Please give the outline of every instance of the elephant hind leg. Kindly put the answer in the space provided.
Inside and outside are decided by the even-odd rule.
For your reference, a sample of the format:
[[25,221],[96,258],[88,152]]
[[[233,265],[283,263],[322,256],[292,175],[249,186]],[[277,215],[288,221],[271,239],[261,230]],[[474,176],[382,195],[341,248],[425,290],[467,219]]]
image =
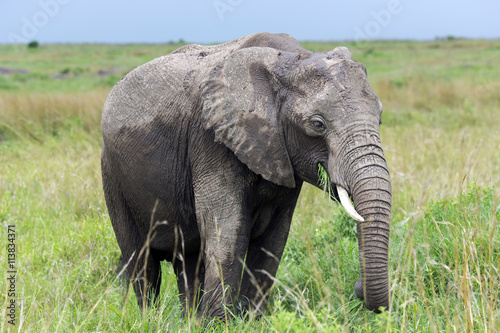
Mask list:
[[[127,279],[127,289],[128,287],[128,281],[132,281],[133,288],[136,295],[137,301],[140,308],[150,305],[158,296],[161,283],[161,269],[160,260],[156,258],[155,253],[147,247],[147,244],[139,238],[139,234],[135,224],[129,223],[134,227],[126,228],[121,227],[119,231],[115,231],[117,241],[122,253],[120,260],[120,271],[125,268]],[[111,213],[110,209],[110,216],[112,220]]]
[[149,306],[158,298],[161,282],[161,270],[160,261],[155,259],[152,254],[146,255],[147,256],[138,258],[138,260],[131,260],[131,262],[128,271],[133,273],[130,274],[135,294],[140,308],[143,308],[144,305]]
[[[102,158],[103,185],[106,202],[110,218],[115,234],[116,238],[122,254],[120,260],[122,265],[120,271],[126,264],[126,271],[128,276],[132,281],[133,287],[140,307],[142,308],[144,304],[148,304],[158,296],[161,279],[161,272],[160,261],[155,258],[154,254],[144,247],[144,241],[122,193],[117,181],[113,178],[113,173],[108,170],[108,166],[104,157]],[[146,296],[146,302],[143,301]]]
[[[139,238],[139,234],[135,224],[130,223],[128,228],[120,228],[119,232],[115,231],[117,241],[122,253],[120,260],[120,271],[125,268],[127,279],[127,289],[128,287],[128,281],[131,281],[134,289],[139,307],[147,306],[157,299],[159,293],[161,282],[161,271],[160,260],[156,258],[154,251],[148,248],[146,244]],[[113,222],[113,218],[110,209],[110,216]]]

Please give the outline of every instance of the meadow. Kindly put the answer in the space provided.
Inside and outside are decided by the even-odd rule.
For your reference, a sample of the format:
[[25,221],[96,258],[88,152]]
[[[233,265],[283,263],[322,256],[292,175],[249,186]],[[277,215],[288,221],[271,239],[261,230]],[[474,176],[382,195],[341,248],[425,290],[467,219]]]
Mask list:
[[[178,48],[180,44],[150,45],[42,45],[34,50],[23,46],[0,45],[0,250],[0,271],[8,271],[9,244],[15,244],[15,296],[11,297],[7,273],[2,276],[0,331],[5,332],[309,332],[492,332],[500,330],[500,201],[500,41],[471,40],[423,41],[386,41],[355,43],[302,43],[309,50],[325,52],[339,45],[349,46],[354,58],[366,66],[371,84],[384,105],[381,135],[393,185],[393,206],[390,253],[391,308],[379,315],[367,311],[354,294],[354,283],[360,277],[355,223],[323,192],[309,185],[304,187],[292,222],[292,228],[265,317],[236,319],[226,326],[214,321],[200,328],[193,320],[183,319],[174,275],[169,263],[163,263],[163,284],[158,306],[141,312],[137,306],[133,292],[127,294],[118,277],[117,262],[120,255],[104,201],[100,172],[100,113],[107,94],[121,77],[135,67]],[[9,308],[12,298],[15,302],[15,326],[9,324]]]

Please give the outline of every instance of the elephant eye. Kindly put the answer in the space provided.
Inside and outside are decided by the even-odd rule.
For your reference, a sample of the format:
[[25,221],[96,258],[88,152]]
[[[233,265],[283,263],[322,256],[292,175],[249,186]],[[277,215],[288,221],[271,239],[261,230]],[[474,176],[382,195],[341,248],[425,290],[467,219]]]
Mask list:
[[325,121],[321,116],[317,115],[311,118],[312,123],[315,129],[319,131],[322,131],[326,129],[326,125]]
[[319,121],[314,121],[313,123],[316,128],[319,129],[323,129],[325,128],[325,124],[323,122]]

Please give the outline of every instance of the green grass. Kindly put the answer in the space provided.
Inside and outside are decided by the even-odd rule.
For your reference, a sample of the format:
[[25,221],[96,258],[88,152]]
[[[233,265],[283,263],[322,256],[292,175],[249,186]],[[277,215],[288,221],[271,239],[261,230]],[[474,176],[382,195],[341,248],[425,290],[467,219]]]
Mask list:
[[[25,47],[0,46],[0,67],[24,69],[31,73],[0,76],[0,219],[2,223],[0,265],[6,270],[7,225],[16,224],[17,308],[18,326],[10,327],[5,318],[8,299],[6,279],[0,286],[2,309],[0,330],[16,332],[205,332],[308,332],[312,331],[413,332],[486,332],[500,330],[500,243],[499,232],[500,206],[498,185],[500,181],[500,82],[500,41],[455,40],[438,42],[389,42],[347,43],[355,58],[366,65],[372,85],[384,104],[381,134],[393,185],[393,210],[390,252],[391,309],[379,315],[368,312],[354,294],[354,284],[360,275],[355,224],[326,194],[308,185],[304,187],[294,217],[289,239],[269,302],[267,314],[261,318],[236,319],[227,326],[212,322],[204,329],[182,318],[175,277],[169,263],[163,263],[163,282],[159,307],[140,313],[132,291],[128,295],[117,277],[117,262],[120,255],[105,206],[100,179],[100,111],[108,92],[120,76],[142,63],[175,49],[178,45],[44,45],[30,51]],[[304,43],[305,48],[326,52],[339,44],[332,43]],[[98,76],[99,70],[110,70],[109,76]],[[56,79],[53,75],[66,73],[68,77]]]

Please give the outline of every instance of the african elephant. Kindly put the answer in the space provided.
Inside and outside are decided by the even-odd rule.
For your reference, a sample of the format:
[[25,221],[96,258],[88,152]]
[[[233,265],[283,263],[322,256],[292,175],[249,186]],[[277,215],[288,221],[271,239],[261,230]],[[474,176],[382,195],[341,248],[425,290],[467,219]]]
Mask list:
[[136,68],[119,81],[107,97],[102,114],[102,181],[110,219],[140,307],[157,298],[161,281],[160,260],[171,261],[177,278],[180,297],[188,313],[195,308],[199,317],[216,317],[227,321],[227,313],[238,313],[249,309],[260,312],[264,307],[287,240],[293,212],[304,181],[318,186],[318,164],[325,166],[334,188],[333,195],[357,221],[361,274],[355,288],[358,297],[364,298],[365,306],[374,311],[389,305],[388,250],[392,192],[389,174],[379,136],[382,105],[369,84],[364,66],[353,60],[347,48],[339,47],[325,54],[308,51],[289,35],[262,33],[240,38],[224,44],[212,46],[188,45]]

